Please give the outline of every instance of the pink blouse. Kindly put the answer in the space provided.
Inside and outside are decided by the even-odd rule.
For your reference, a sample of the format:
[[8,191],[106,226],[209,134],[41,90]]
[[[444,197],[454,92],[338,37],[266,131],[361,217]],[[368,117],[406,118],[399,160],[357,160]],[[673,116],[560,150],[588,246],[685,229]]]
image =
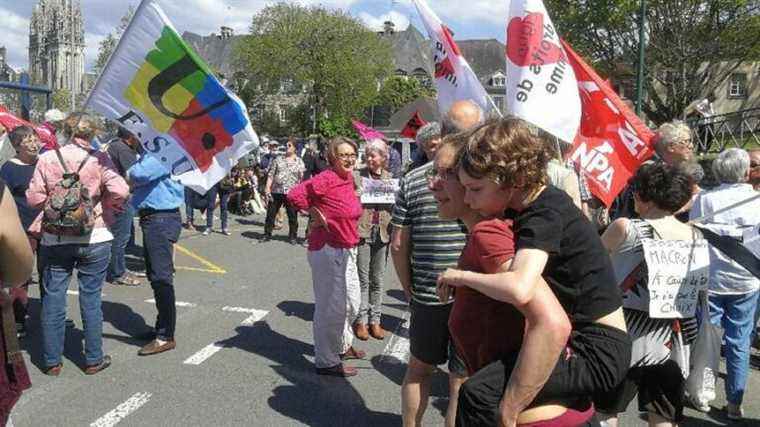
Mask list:
[[287,195],[288,202],[301,211],[306,211],[313,207],[321,211],[327,221],[328,229],[321,227],[311,229],[308,239],[310,251],[319,250],[326,244],[334,248],[353,248],[359,243],[358,221],[362,213],[362,207],[355,190],[353,176],[341,177],[332,170],[328,169],[306,181],[302,182],[290,190]]

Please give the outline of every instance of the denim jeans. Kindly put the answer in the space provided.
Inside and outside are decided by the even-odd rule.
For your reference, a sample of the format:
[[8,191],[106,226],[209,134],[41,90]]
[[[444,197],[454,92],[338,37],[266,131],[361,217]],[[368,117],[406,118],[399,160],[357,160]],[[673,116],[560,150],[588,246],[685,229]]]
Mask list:
[[220,201],[220,208],[221,230],[227,230],[228,222],[228,208],[231,192],[226,192],[218,191],[215,185],[207,194],[209,202],[209,208],[207,209],[206,226],[209,230],[213,228],[213,213],[215,209],[215,203],[218,193]]
[[102,341],[102,319],[101,290],[110,258],[111,241],[94,244],[70,244],[41,247],[40,251],[45,260],[43,275],[43,284],[45,292],[42,297],[41,321],[43,342],[43,355],[45,366],[50,367],[60,363],[64,347],[65,336],[66,294],[73,271],[76,267],[79,290],[79,302],[85,340],[85,359],[87,365],[95,365],[103,360]]
[[383,278],[387,262],[386,258],[388,243],[383,243],[379,237],[372,242],[362,239],[357,249],[357,265],[361,291],[361,305],[356,321],[360,323],[379,324],[381,319]]
[[727,401],[732,404],[741,405],[747,381],[749,369],[751,336],[754,325],[754,317],[759,291],[747,294],[725,295],[709,294],[710,319],[713,324],[724,329],[724,337],[727,377],[725,381],[725,390]]
[[173,260],[174,243],[178,240],[181,230],[181,217],[179,211],[171,212],[159,212],[140,216],[140,224],[143,234],[144,255],[147,275],[154,293],[158,313],[155,324],[155,328],[158,338],[166,340],[174,338],[176,318],[175,294],[173,284],[174,265]]
[[111,282],[122,277],[126,273],[125,251],[131,236],[135,209],[128,201],[124,206],[124,212],[117,214],[114,222],[111,227],[111,231],[114,237],[111,248],[111,257],[107,274],[106,281]]

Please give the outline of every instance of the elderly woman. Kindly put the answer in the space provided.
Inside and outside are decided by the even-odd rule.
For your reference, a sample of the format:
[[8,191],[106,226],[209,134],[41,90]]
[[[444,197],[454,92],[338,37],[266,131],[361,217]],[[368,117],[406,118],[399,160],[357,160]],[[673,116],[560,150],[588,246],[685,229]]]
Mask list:
[[[380,340],[384,339],[385,333],[381,326],[382,293],[383,277],[386,265],[386,257],[388,245],[390,240],[389,229],[393,204],[363,203],[363,213],[359,221],[359,232],[360,240],[357,253],[357,263],[361,292],[361,306],[354,325],[354,334],[361,340],[367,340],[370,335],[374,338]],[[377,139],[368,141],[365,148],[365,155],[366,167],[358,171],[358,185],[361,189],[361,184],[366,180],[381,180],[386,181],[392,179],[391,173],[387,170],[388,148],[384,141]]]
[[[646,275],[642,239],[694,241],[702,235],[693,228],[677,220],[673,214],[691,198],[693,180],[683,169],[660,162],[647,162],[639,168],[632,180],[635,207],[640,219],[619,218],[610,225],[602,236],[602,242],[610,253],[615,275],[616,282],[623,292],[623,306],[628,331],[633,340],[631,366],[625,381],[614,394],[613,401],[606,410],[615,413],[624,412],[637,392],[640,411],[648,411],[648,421],[651,426],[676,425],[683,417],[682,389],[685,381],[681,370],[688,371],[689,366],[681,366],[680,359],[671,354],[676,348],[672,343],[679,342],[689,345],[697,334],[697,323],[694,317],[678,319],[654,319],[649,316],[649,291]],[[609,413],[608,425],[617,425],[616,415]],[[681,331],[682,342],[673,331]]]
[[[116,170],[108,154],[93,149],[90,142],[98,129],[92,117],[82,114],[74,114],[68,119],[69,129],[73,137],[70,143],[62,148],[48,151],[40,156],[26,195],[28,204],[32,209],[49,208],[53,202],[47,203],[57,185],[65,176],[76,174],[80,183],[87,189],[92,200],[94,226],[88,230],[84,227],[83,234],[61,231],[57,228],[47,225],[49,220],[46,214],[40,214],[30,228],[31,232],[42,233],[40,255],[45,260],[43,268],[43,286],[41,322],[42,328],[44,374],[55,376],[61,373],[65,334],[66,294],[73,270],[77,270],[80,309],[84,327],[85,355],[85,374],[96,374],[110,365],[112,359],[102,351],[102,322],[101,291],[110,259],[112,235],[105,222],[112,223],[114,211],[121,209],[129,194],[129,186]],[[83,211],[88,210],[81,205]]]
[[[692,178],[694,182],[692,196],[683,207],[675,213],[676,218],[683,222],[688,221],[688,213],[696,196],[700,190],[698,185],[705,175],[701,166],[696,161],[693,152],[694,148],[691,129],[683,122],[678,120],[662,124],[658,129],[654,139],[654,146],[658,159],[666,164],[683,168]],[[632,190],[629,186],[615,201],[610,209],[610,218],[614,220],[618,218],[634,218],[638,216],[635,210]]]
[[[751,337],[760,281],[727,255],[710,245],[709,305],[712,323],[722,327],[724,332],[727,378],[725,382],[725,391],[728,404],[726,409],[729,419],[740,419],[743,415],[741,407],[748,375]],[[749,199],[757,194],[748,182],[750,158],[746,151],[734,147],[721,153],[713,162],[712,171],[720,184],[717,188],[700,193],[691,209],[690,217],[701,222],[705,228],[719,235],[741,240],[744,231],[760,222],[760,199],[713,216],[715,212],[739,201]]]
[[353,173],[357,158],[357,145],[352,139],[339,137],[330,141],[328,148],[328,158],[331,168],[299,184],[288,192],[287,199],[296,209],[309,212],[314,223],[308,236],[308,260],[311,268],[315,301],[313,327],[316,374],[344,377],[353,376],[359,372],[355,368],[342,364],[343,360],[364,358],[367,354],[352,347],[353,333],[351,326],[357,314],[360,302],[360,291],[356,263],[356,248],[359,243],[358,222],[363,210],[356,191]]

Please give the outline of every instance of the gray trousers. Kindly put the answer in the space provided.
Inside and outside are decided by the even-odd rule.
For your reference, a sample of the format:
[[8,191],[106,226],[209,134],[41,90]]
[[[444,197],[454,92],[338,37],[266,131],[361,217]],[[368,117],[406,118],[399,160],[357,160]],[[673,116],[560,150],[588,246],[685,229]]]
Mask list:
[[362,239],[357,249],[357,263],[358,273],[361,291],[361,303],[358,315],[356,319],[356,323],[373,324],[379,324],[381,319],[383,278],[387,262],[386,254],[387,254],[388,243],[383,243],[381,239],[377,238],[372,242]]
[[354,335],[351,326],[351,320],[355,318],[359,304],[360,294],[356,266],[356,249],[343,249],[335,248],[325,245],[322,249],[315,251],[309,251],[307,257],[311,268],[315,300],[313,327],[315,362],[317,368],[333,367],[341,363],[340,354],[344,353],[351,347]]

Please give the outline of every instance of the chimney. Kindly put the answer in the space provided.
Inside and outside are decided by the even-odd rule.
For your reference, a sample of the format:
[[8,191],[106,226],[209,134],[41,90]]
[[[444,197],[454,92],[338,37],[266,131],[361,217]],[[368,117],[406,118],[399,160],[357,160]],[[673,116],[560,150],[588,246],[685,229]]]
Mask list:
[[383,24],[383,30],[385,34],[394,34],[395,32],[395,25],[392,21],[388,20],[390,21],[385,21]]
[[220,35],[221,34],[220,38],[223,40],[231,38],[234,34],[234,30],[230,27],[222,26]]

